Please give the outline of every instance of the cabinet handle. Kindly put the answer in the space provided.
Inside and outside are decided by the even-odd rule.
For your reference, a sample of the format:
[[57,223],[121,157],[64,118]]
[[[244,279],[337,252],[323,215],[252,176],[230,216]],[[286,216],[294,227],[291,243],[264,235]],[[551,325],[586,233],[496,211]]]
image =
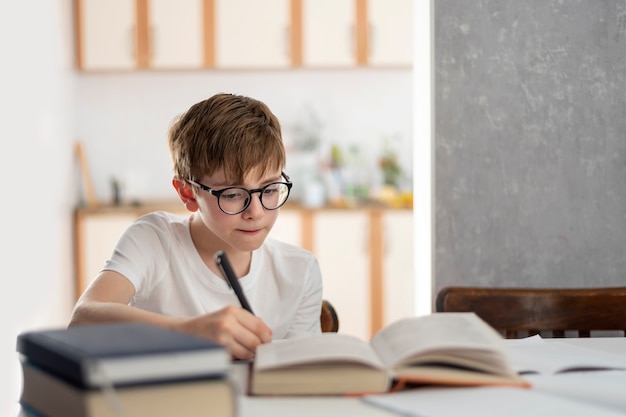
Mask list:
[[385,257],[389,254],[391,245],[389,237],[390,235],[389,229],[389,225],[385,223],[383,223],[384,229],[383,228],[382,245],[382,252]]
[[285,28],[284,33],[285,33],[284,38],[284,44],[285,52],[287,59],[291,59],[291,28],[288,24]]
[[156,56],[157,46],[157,29],[151,26],[149,30],[150,35],[149,38],[148,43],[147,58],[147,62],[151,65],[155,56]]
[[357,56],[356,37],[356,26],[353,24],[349,26],[348,31],[348,37],[349,41],[350,49],[348,53],[352,54],[353,58]]
[[129,54],[131,58],[133,58],[136,62],[138,54],[137,45],[137,28],[134,24],[129,28],[128,39]]
[[375,34],[374,28],[372,24],[368,22],[367,28],[368,26],[367,43],[367,54],[370,58],[373,54],[374,41],[373,41]]

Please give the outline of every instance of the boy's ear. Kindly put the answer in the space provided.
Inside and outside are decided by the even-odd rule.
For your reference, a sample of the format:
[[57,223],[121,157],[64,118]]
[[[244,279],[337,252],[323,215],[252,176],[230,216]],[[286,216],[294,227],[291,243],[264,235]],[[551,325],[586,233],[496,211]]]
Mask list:
[[185,206],[189,211],[193,212],[197,211],[198,208],[195,195],[191,185],[187,182],[183,180],[177,179],[173,179],[172,184],[176,190],[179,197]]

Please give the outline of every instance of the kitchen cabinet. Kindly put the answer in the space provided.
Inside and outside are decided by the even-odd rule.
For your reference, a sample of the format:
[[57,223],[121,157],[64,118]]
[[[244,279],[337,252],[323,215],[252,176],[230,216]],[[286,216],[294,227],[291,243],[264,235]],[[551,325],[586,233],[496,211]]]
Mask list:
[[410,67],[412,63],[412,23],[413,19],[412,0],[303,0],[302,23],[302,59],[304,67],[343,67],[366,66],[389,67]]
[[215,0],[215,67],[220,68],[284,68],[289,66],[291,62],[291,23],[290,4],[289,0]]
[[[364,208],[346,209],[324,208],[312,210],[290,205],[283,207],[270,236],[303,247],[317,255],[323,277],[324,295],[335,307],[339,315],[341,332],[367,339],[376,331],[395,319],[413,315],[412,211],[404,209]],[[115,244],[127,226],[135,219],[143,214],[157,210],[163,210],[184,215],[189,214],[180,202],[156,202],[137,206],[118,206],[94,208],[78,208],[75,213],[75,278],[76,298],[80,295],[89,283],[97,274],[112,251]]]
[[173,69],[182,68],[186,69],[201,68],[204,64],[204,27],[203,0],[148,0],[148,52],[147,67],[158,69]]
[[76,280],[77,288],[77,296],[81,293],[101,269],[106,259],[110,256],[117,241],[125,229],[136,217],[134,213],[124,212],[116,212],[112,213],[92,213],[88,215],[82,214],[76,214],[80,217],[76,223],[75,234],[79,237],[76,241],[76,275],[80,278]]
[[341,331],[362,338],[368,339],[377,331],[397,319],[414,315],[414,298],[412,210],[363,209],[351,210],[322,210],[315,213],[312,231],[313,251],[318,258],[322,270],[325,298],[330,299],[339,313]]
[[142,215],[157,210],[165,210],[177,214],[183,215],[187,212],[182,203],[168,203],[152,204],[140,207],[130,206],[114,206],[99,208],[90,208],[86,207],[77,209],[74,215],[74,244],[75,252],[74,256],[75,264],[75,293],[76,299],[97,275],[110,255],[117,241],[129,224]]
[[314,226],[315,234],[314,252],[318,259],[322,273],[324,289],[324,297],[330,301],[338,312],[341,332],[354,335],[362,338],[368,338],[370,333],[370,319],[372,308],[370,301],[369,230],[369,220],[367,211],[357,210],[351,211],[326,211],[316,214]]
[[357,31],[356,0],[303,0],[302,15],[302,59],[304,67],[350,67],[355,65],[357,61]]
[[205,19],[204,0],[76,0],[78,65],[81,70],[112,70],[201,68],[205,62]]
[[371,66],[412,66],[413,32],[413,0],[368,0],[367,13],[368,20],[367,39],[367,63]]
[[358,66],[397,67],[410,67],[412,63],[412,0],[75,0],[76,13],[77,59],[79,68],[85,71],[207,69],[276,69],[297,67],[314,68],[348,68]]
[[383,268],[381,285],[383,290],[382,303],[384,307],[383,314],[385,325],[401,318],[414,315],[414,276],[413,213],[408,210],[392,210],[383,212],[382,219],[383,234],[382,241],[382,262]]
[[76,0],[78,65],[82,69],[117,70],[132,69],[136,67],[137,55],[136,22],[136,12],[134,0]]
[[270,233],[270,236],[278,240],[300,246],[302,246],[303,236],[303,222],[302,217],[299,212],[292,210],[286,210],[282,209],[280,214]]

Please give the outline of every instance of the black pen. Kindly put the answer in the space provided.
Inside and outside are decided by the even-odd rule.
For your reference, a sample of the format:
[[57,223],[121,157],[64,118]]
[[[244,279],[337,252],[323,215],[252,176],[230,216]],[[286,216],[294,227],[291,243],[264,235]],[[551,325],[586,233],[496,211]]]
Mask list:
[[215,252],[214,258],[217,265],[222,272],[228,284],[234,291],[242,307],[246,310],[253,314],[254,314],[245,296],[237,278],[226,255],[226,253],[222,251]]

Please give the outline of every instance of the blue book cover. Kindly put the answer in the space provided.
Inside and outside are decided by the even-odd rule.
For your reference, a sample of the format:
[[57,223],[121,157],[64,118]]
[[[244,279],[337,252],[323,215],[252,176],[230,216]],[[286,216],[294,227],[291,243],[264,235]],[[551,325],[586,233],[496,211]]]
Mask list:
[[230,356],[223,346],[201,338],[155,326],[139,323],[107,323],[27,332],[17,335],[17,349],[21,358],[79,387],[92,388],[114,385],[125,385],[226,375],[230,366]]

